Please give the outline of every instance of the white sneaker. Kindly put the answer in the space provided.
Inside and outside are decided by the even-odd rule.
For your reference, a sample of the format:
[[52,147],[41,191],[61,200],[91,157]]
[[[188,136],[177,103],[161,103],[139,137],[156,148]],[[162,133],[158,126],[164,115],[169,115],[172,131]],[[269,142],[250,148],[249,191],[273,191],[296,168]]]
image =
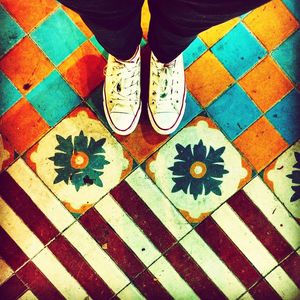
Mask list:
[[184,114],[185,108],[186,91],[183,58],[182,53],[174,60],[168,64],[160,63],[152,52],[151,54],[150,67],[149,99],[148,104],[148,113],[151,124],[155,131],[161,134],[166,135],[175,131],[180,123]]
[[138,123],[140,117],[142,105],[140,97],[141,83],[140,74],[141,70],[140,47],[139,46],[134,56],[129,60],[125,61],[119,60],[113,56],[109,55],[105,72],[106,77],[103,89],[103,105],[106,118],[113,131],[121,135],[127,135],[134,131]]

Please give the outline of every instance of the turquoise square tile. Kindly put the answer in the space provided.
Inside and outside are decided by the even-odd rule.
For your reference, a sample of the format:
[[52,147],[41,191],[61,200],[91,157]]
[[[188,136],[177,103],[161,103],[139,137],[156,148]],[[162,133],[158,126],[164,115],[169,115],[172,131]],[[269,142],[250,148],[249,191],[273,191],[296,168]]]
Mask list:
[[0,42],[0,57],[2,56],[18,42],[21,38],[25,36],[25,34],[21,27],[18,25],[4,9],[4,8],[0,6]]
[[64,60],[77,48],[86,40],[86,37],[73,22],[62,9],[59,9],[48,18],[34,31],[30,34],[32,38],[40,47],[50,59],[57,67],[60,63]]
[[97,40],[95,37],[96,36],[94,36],[90,38],[90,40],[92,43],[98,50],[107,61],[108,58],[108,53]]
[[260,43],[245,26],[244,24],[240,23],[233,28],[233,29],[211,48],[211,49],[214,54],[233,76],[237,79],[239,78],[254,66],[261,58],[265,56],[267,52]]
[[54,70],[50,75],[28,94],[27,98],[30,102],[46,121],[50,126],[54,126],[57,122],[79,104],[81,103],[79,96],[73,91],[56,70]]
[[299,0],[283,0],[284,3],[297,19],[300,21],[300,9]]
[[0,117],[4,113],[15,103],[20,99],[22,95],[4,74],[0,70]]
[[300,30],[297,30],[293,35],[289,37],[286,41],[273,51],[272,56],[286,73],[290,77],[292,81],[296,83],[300,83]]
[[189,67],[192,63],[202,55],[207,49],[206,45],[203,43],[201,39],[197,37],[189,46],[183,53],[184,65],[185,69]]
[[217,123],[224,132],[229,138],[231,140],[233,140],[239,135],[256,120],[260,117],[262,113],[260,111],[253,102],[239,85],[235,84],[210,105],[207,109],[208,112]]
[[300,92],[294,89],[285,97],[267,112],[265,115],[282,136],[290,145],[300,138]]
[[189,91],[187,91],[186,104],[186,108],[184,114],[184,115],[180,124],[176,130],[176,131],[171,134],[171,136],[173,136],[185,126],[195,117],[200,114],[203,110],[198,103],[198,101],[193,97]]

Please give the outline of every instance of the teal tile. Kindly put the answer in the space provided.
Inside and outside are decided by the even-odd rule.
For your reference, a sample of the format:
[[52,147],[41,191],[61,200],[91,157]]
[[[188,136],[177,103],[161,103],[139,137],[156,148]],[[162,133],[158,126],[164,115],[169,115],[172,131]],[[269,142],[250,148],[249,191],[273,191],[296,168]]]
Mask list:
[[300,21],[300,7],[299,0],[283,0],[284,3],[297,19]]
[[30,92],[27,96],[28,101],[30,102],[50,126],[54,126],[59,120],[67,114],[74,108],[81,103],[79,96],[73,91],[56,70],[54,70],[49,76]]
[[40,47],[50,59],[57,67],[60,63],[64,60],[76,49],[86,40],[86,37],[79,29],[62,9],[59,9],[48,18],[34,31],[30,34],[32,38]]
[[272,56],[291,79],[296,84],[300,83],[300,30],[297,30],[294,34],[289,37],[286,41],[273,51]]
[[1,5],[0,8],[0,57],[4,55],[10,49],[23,37],[25,36],[25,32],[22,29],[11,17],[4,9]]
[[14,104],[22,97],[22,95],[4,74],[0,71],[0,116],[4,113]]
[[300,137],[300,92],[294,89],[286,96],[266,113],[265,115],[282,136],[290,145],[297,141]]
[[92,43],[98,50],[107,61],[108,58],[108,53],[97,40],[95,37],[96,36],[94,36],[90,38],[90,40]]
[[185,69],[189,67],[192,63],[202,55],[207,49],[206,45],[203,43],[201,39],[197,37],[189,46],[183,53],[184,65]]
[[207,109],[208,112],[217,123],[224,132],[229,138],[230,140],[234,140],[238,136],[248,127],[256,120],[260,117],[262,113],[260,111],[253,102],[239,85],[235,84],[230,88],[210,105]]
[[234,77],[236,79],[240,78],[244,74],[249,70],[261,59],[267,54],[267,52],[260,43],[245,26],[244,24],[240,23],[236,26],[227,34],[211,48],[211,49],[214,54],[226,68]]

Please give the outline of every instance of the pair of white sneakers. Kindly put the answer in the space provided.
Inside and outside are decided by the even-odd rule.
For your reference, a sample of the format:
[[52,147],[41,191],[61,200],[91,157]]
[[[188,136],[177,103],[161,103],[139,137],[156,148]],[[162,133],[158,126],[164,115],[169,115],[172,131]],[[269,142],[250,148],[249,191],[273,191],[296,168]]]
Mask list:
[[[141,113],[142,108],[141,93],[141,50],[139,46],[132,58],[126,61],[120,60],[111,55],[109,55],[105,73],[106,77],[103,92],[103,105],[106,118],[113,131],[120,135],[127,135],[134,131],[138,123]],[[151,51],[150,68],[149,97],[147,106],[148,114],[151,124],[155,131],[163,135],[167,135],[175,131],[182,119],[185,108],[186,90],[184,72],[183,58],[181,54],[171,62],[166,64],[160,62]]]

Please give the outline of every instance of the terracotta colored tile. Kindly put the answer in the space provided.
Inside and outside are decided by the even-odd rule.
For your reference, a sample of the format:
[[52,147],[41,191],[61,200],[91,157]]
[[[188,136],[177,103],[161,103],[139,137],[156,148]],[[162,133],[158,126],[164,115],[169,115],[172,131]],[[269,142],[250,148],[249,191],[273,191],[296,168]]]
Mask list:
[[74,22],[87,37],[89,38],[93,36],[93,34],[92,32],[83,21],[79,15],[75,12],[67,7],[62,5],[62,7],[65,11],[70,17]]
[[47,131],[49,127],[47,124],[26,99],[22,99],[15,104],[12,108],[1,117],[0,122],[0,129],[1,133],[5,136],[16,150],[20,153],[24,151],[30,147],[41,135]]
[[262,170],[265,167],[274,159],[279,155],[288,147],[288,143],[284,140],[265,117],[262,117],[251,126],[233,142],[236,146],[252,164],[258,172]]
[[185,72],[186,76],[186,80],[187,86],[195,98],[199,101],[201,105],[205,107],[209,105],[211,101],[223,92],[229,86],[234,82],[233,78],[213,54],[209,51],[208,51],[203,55],[190,66]]
[[22,41],[9,52],[0,62],[0,68],[15,85],[20,91],[26,94],[29,91],[46,77],[52,71],[54,67],[48,59],[43,53],[29,37],[25,37]]
[[1,135],[1,132],[0,135],[0,171],[1,171],[7,167],[14,159],[14,150],[12,146],[9,143],[4,136]]
[[88,41],[79,48],[67,59],[58,67],[63,76],[75,89],[81,97],[85,97],[89,95],[91,91],[95,89],[104,79],[103,69],[106,64],[106,61],[91,43],[92,42]]
[[281,43],[293,32],[300,26],[298,22],[286,7],[280,0],[274,0],[252,11],[249,15],[245,17],[244,22],[248,27],[259,39],[263,44],[269,51],[273,49]]
[[274,61],[268,56],[248,73],[239,82],[243,88],[254,101],[263,112],[267,111],[271,107],[278,101],[288,93],[294,87],[290,81],[280,69]]
[[214,45],[217,42],[239,22],[240,19],[241,18],[237,17],[228,21],[212,27],[200,33],[199,36],[206,44],[206,45],[210,47]]
[[27,32],[31,31],[37,24],[57,7],[58,3],[53,0],[32,0],[28,1],[16,0],[13,1],[9,0],[0,0],[0,2],[17,21],[23,28]]

